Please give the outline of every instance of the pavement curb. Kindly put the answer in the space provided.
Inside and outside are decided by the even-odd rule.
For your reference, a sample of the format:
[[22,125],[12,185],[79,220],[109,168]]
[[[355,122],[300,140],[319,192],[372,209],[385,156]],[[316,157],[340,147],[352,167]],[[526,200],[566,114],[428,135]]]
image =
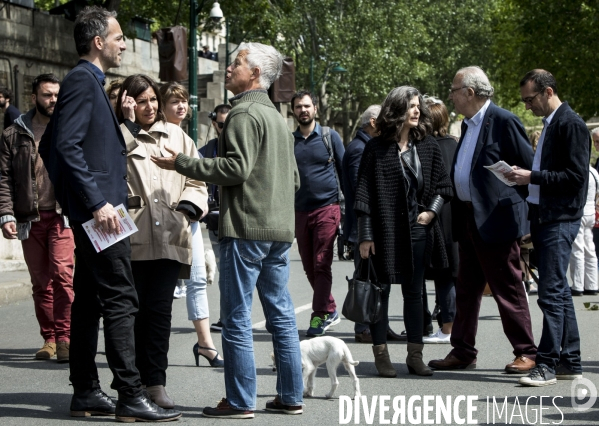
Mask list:
[[30,280],[16,281],[0,282],[0,306],[6,305],[29,299],[32,295],[32,286]]

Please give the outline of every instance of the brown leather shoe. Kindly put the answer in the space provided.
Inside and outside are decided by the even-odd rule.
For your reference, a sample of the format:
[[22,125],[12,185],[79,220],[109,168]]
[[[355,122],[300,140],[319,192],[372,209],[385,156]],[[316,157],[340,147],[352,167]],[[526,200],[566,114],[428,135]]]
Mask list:
[[372,344],[372,337],[369,329],[367,329],[360,333],[355,333],[355,342],[360,343],[368,343]]
[[405,332],[400,335],[396,333],[390,328],[388,328],[387,333],[387,341],[407,341],[407,334],[405,334]]
[[517,357],[510,363],[506,365],[505,370],[508,373],[514,373],[516,374],[521,373],[525,373],[532,369],[536,365],[535,361],[522,355]]
[[46,360],[51,358],[55,356],[56,352],[56,346],[55,342],[51,342],[47,341],[40,350],[36,352],[35,357],[36,359],[41,360]]
[[69,362],[69,355],[70,343],[65,341],[59,341],[56,346],[56,350],[57,360],[58,363],[65,363]]
[[433,360],[429,361],[428,366],[434,369],[439,370],[444,370],[467,369],[476,369],[476,358],[470,362],[466,362],[462,361],[450,353],[443,359]]

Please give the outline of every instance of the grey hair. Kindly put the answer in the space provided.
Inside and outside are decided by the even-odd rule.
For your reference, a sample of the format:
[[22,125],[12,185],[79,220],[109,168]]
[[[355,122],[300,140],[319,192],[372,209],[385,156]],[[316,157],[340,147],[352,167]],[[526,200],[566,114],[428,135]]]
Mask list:
[[595,128],[591,130],[591,135],[594,135],[599,134],[599,127],[595,127]]
[[259,43],[251,42],[249,43],[241,43],[239,47],[239,51],[247,51],[247,54],[245,58],[250,68],[258,67],[260,71],[259,83],[262,89],[268,89],[272,84],[276,80],[282,75],[283,57],[274,47]]
[[74,34],[76,49],[80,57],[90,53],[92,40],[98,35],[103,39],[107,38],[108,32],[109,18],[116,19],[117,13],[113,11],[108,11],[98,6],[87,6],[78,14],[75,21]]
[[472,88],[476,96],[486,98],[491,98],[494,93],[494,89],[491,85],[487,76],[481,68],[477,66],[471,66],[460,69],[455,75],[463,75],[462,86]]
[[381,106],[379,105],[370,105],[364,112],[361,117],[361,127],[364,128],[368,126],[370,124],[370,120],[373,118],[377,118],[381,110]]

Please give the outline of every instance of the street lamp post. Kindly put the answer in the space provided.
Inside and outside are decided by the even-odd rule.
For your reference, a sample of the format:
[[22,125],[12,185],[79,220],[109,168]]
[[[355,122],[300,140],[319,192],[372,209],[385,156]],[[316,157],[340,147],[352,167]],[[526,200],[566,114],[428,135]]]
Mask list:
[[324,79],[326,82],[326,77],[329,72],[329,67],[331,73],[339,74],[349,72],[341,66],[336,62],[328,65],[323,74],[317,81],[314,81],[314,58],[312,54],[310,57],[310,67],[309,71],[310,83],[310,92],[314,95],[314,86]]
[[[198,107],[197,86],[197,70],[198,66],[197,39],[198,14],[202,9],[207,0],[202,0],[199,6],[197,0],[190,0],[190,16],[189,25],[188,56],[189,102],[189,107],[191,114],[189,122],[189,136],[197,145],[197,111]],[[213,6],[210,12],[210,18],[218,22],[222,17],[222,12],[218,2],[214,2]]]

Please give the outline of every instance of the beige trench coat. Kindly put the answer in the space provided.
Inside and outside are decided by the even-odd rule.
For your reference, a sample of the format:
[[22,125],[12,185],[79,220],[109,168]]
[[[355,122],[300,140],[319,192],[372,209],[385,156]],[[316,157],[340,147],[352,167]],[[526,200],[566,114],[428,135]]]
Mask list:
[[188,278],[192,259],[192,250],[190,220],[187,214],[175,210],[181,201],[187,201],[202,209],[194,219],[199,219],[208,209],[207,201],[208,197],[205,183],[184,176],[173,170],[162,170],[151,161],[150,156],[171,156],[163,147],[168,146],[175,151],[184,153],[195,158],[199,158],[198,152],[192,140],[179,126],[158,120],[147,132],[142,129],[135,139],[125,125],[121,126],[127,148],[128,202],[129,212],[139,230],[131,236],[131,261],[162,259],[176,260],[184,265],[180,278]]

